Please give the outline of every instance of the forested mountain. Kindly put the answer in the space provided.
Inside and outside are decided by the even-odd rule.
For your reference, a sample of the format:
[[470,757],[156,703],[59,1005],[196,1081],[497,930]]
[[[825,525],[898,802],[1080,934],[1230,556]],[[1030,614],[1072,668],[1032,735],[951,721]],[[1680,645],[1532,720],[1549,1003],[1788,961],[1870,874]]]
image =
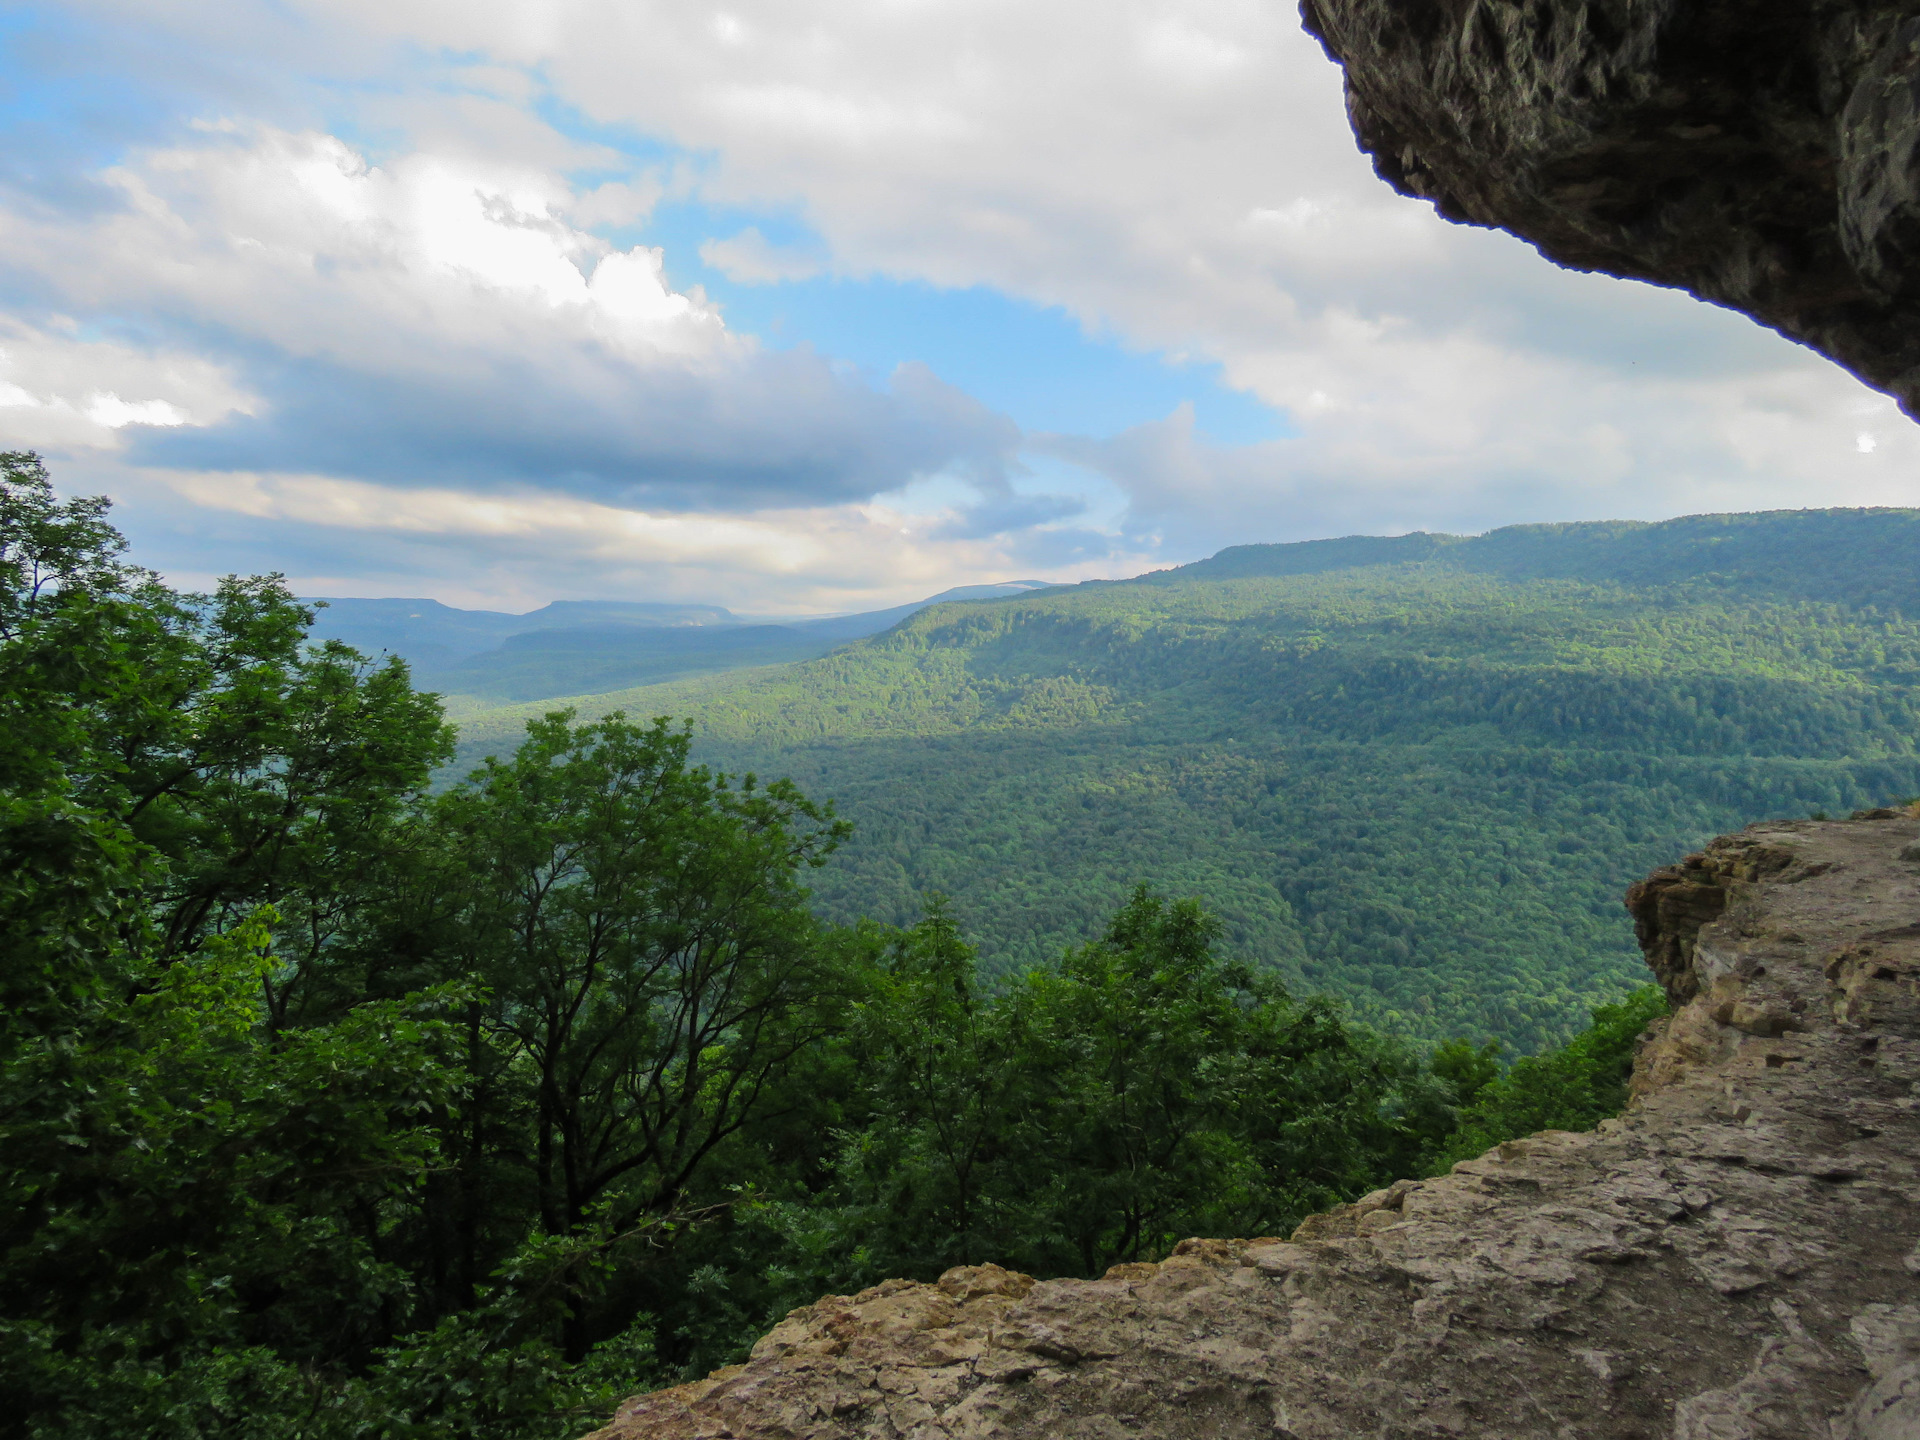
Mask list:
[[[924,610],[885,634],[799,665],[595,697],[583,710],[693,716],[699,752],[724,763],[794,777],[808,793],[834,799],[857,832],[814,884],[824,914],[911,920],[930,891],[946,892],[990,970],[1008,974],[1086,938],[1138,882],[1206,898],[1225,920],[1228,945],[1307,991],[1332,990],[1389,1027],[1428,1038],[1480,1033],[1533,1049],[1558,1040],[1644,975],[1618,897],[1627,881],[1712,834],[1766,815],[1838,811],[1920,792],[1919,511],[1852,510],[1693,517],[1667,522],[1512,527],[1475,538],[1427,535],[1236,547],[1201,563],[1138,578]],[[535,705],[465,717],[460,762],[509,744]]]

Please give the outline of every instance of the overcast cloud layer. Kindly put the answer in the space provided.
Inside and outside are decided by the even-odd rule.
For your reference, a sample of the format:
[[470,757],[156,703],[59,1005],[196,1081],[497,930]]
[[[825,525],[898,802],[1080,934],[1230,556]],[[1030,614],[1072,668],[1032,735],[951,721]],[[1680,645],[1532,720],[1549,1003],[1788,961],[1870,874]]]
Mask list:
[[[1375,182],[1346,131],[1337,75],[1283,4],[1160,0],[804,0],[726,5],[387,0],[71,0],[12,31],[11,154],[0,181],[0,443],[41,448],[69,489],[108,489],[145,552],[186,581],[229,570],[286,569],[305,593],[412,594],[519,608],[557,597],[697,598],[753,609],[863,609],[971,580],[1128,574],[1250,540],[1804,505],[1920,503],[1920,440],[1890,402],[1782,338],[1677,294],[1557,270],[1508,237],[1453,228]],[[1087,427],[1051,401],[1078,367],[1116,380],[1122,423]],[[924,358],[955,353],[956,337],[888,329],[932,286],[971,347],[965,383]],[[1086,337],[1042,356],[1007,304],[1063,311]],[[1207,433],[1219,386],[1267,409],[1263,437]]]

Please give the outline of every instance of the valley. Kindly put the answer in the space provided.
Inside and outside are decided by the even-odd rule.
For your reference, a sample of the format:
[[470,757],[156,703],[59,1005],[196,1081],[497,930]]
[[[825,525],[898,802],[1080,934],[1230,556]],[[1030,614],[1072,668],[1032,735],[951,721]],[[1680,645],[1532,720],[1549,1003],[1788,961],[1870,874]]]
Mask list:
[[1367,1021],[1425,1041],[1469,1034],[1530,1052],[1562,1041],[1643,974],[1619,894],[1639,873],[1755,816],[1835,813],[1920,793],[1920,630],[1912,557],[1920,511],[1877,510],[1692,517],[1665,523],[1510,527],[1481,537],[1414,536],[1237,547],[1197,564],[1140,577],[925,608],[887,631],[816,658],[666,684],[462,710],[456,773],[517,743],[526,719],[553,708],[690,718],[698,756],[723,768],[789,776],[856,824],[855,836],[813,879],[817,908],[829,918],[912,922],[930,892],[946,893],[990,974],[1015,973],[1085,940],[1137,883],[1201,898],[1221,916],[1232,953],[1278,971],[1297,992],[1341,995]]

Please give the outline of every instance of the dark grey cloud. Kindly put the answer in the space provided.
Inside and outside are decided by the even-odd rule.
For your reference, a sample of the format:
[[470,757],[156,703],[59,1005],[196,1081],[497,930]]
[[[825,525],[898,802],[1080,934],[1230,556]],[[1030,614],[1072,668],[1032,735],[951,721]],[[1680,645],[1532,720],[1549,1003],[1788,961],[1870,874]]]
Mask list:
[[456,486],[473,491],[532,485],[642,509],[733,511],[859,502],[933,472],[952,473],[996,488],[1021,440],[1018,427],[920,367],[905,367],[879,390],[807,350],[753,353],[718,368],[685,369],[669,365],[630,370],[589,354],[490,357],[455,374],[368,374],[322,360],[249,355],[244,372],[264,402],[257,413],[202,427],[144,431],[131,442],[128,459],[173,470],[323,472],[399,486]]

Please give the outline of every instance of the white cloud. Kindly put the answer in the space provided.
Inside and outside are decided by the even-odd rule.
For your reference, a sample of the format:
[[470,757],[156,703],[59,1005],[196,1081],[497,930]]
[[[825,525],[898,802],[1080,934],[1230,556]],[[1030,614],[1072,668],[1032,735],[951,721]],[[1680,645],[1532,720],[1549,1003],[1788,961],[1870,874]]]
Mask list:
[[[1249,446],[1220,447],[1199,434],[1187,409],[1102,442],[1063,436],[1035,437],[1030,443],[1058,458],[1112,475],[1132,499],[1131,524],[1154,532],[1170,550],[1188,552],[1245,539],[1287,539],[1419,529],[1473,532],[1508,523],[1616,518],[1658,519],[1681,513],[1834,505],[1920,505],[1920,431],[1902,421],[1892,400],[1868,394],[1831,367],[1809,364],[1737,387],[1714,379],[1670,382],[1657,392],[1618,382],[1602,368],[1565,363],[1528,376],[1497,373],[1498,353],[1455,355],[1459,408],[1448,424],[1432,419],[1444,397],[1436,380],[1433,407],[1373,408],[1374,427],[1355,430],[1338,411],[1305,418],[1296,436]],[[1511,408],[1486,405],[1481,382],[1490,380]],[[1863,447],[1858,427],[1866,418],[1881,441]],[[1588,397],[1579,409],[1560,398],[1569,392]]]
[[[66,295],[98,305],[142,304],[226,327],[296,355],[320,356],[374,370],[438,366],[462,348],[524,340],[531,325],[562,339],[592,339],[631,359],[711,354],[738,347],[700,294],[675,294],[662,279],[657,251],[616,250],[560,218],[573,193],[552,175],[415,152],[378,167],[332,135],[230,125],[206,128],[202,142],[145,153],[106,174],[125,207],[84,227],[15,212],[0,223],[0,238]],[[371,324],[384,331],[381,344],[372,345]]]
[[[445,478],[531,480],[664,506],[759,505],[859,499],[944,467],[992,477],[1017,440],[1013,427],[921,370],[905,368],[881,391],[807,351],[773,353],[729,329],[701,291],[670,286],[657,248],[613,246],[566,217],[606,198],[536,170],[408,151],[375,166],[336,137],[255,126],[207,126],[190,142],[133,156],[106,176],[123,203],[79,219],[20,206],[0,215],[0,243],[54,305],[85,313],[136,313],[185,342],[240,353],[267,393],[249,422],[145,444],[157,464],[192,458],[205,468],[274,468],[296,453],[309,465],[407,484]],[[148,410],[112,412],[122,420],[156,421],[148,396],[114,384],[113,393]]]
[[[952,536],[965,493],[949,493],[947,504],[870,502],[856,505],[765,510],[749,516],[725,513],[653,513],[528,490],[485,494],[439,488],[403,491],[333,475],[144,471],[104,475],[140,509],[175,496],[205,511],[277,529],[295,527],[336,563],[332,570],[291,559],[291,581],[301,593],[379,594],[431,577],[433,593],[454,603],[535,605],[551,598],[632,594],[699,599],[721,596],[735,609],[808,614],[883,606],[976,580],[1047,578],[1068,580],[1107,575],[1115,563],[1137,572],[1151,561],[1143,552],[1076,557],[1064,549],[1038,553],[1018,535]],[[364,563],[341,570],[338,558],[355,553]]]
[[86,412],[88,420],[109,429],[118,429],[130,424],[136,424],[170,428],[189,423],[186,413],[178,407],[164,400],[127,402],[111,391],[96,393],[89,401]]
[[[1018,437],[921,370],[875,394],[804,351],[772,356],[732,330],[705,296],[669,285],[656,255],[595,234],[645,218],[669,197],[740,213],[700,253],[736,283],[772,284],[822,273],[986,287],[1066,311],[1129,346],[1218,363],[1228,383],[1286,413],[1290,436],[1250,447],[1217,447],[1179,413],[1105,441],[1059,435],[1034,442],[1050,459],[1110,476],[1132,508],[1114,521],[1182,558],[1250,538],[1802,504],[1915,503],[1915,431],[1880,398],[1781,338],[1677,294],[1557,270],[1510,237],[1452,227],[1378,183],[1348,134],[1337,71],[1299,29],[1292,5],[1240,0],[733,0],[721,11],[651,0],[286,0],[179,0],[161,12],[131,0],[76,0],[121,25],[163,25],[210,52],[243,52],[267,69],[333,77],[366,117],[400,137],[376,157],[296,123],[254,123],[133,158],[111,177],[126,208],[77,222],[23,209],[0,230],[0,246],[48,285],[47,306],[90,315],[146,306],[176,323],[170,344],[218,333],[279,367],[267,403],[206,463],[263,472],[297,451],[333,475],[478,492],[547,478],[592,505],[621,501],[646,515],[779,512],[798,535],[878,493],[969,493],[1008,506],[981,523],[1054,527],[1041,505],[1018,522],[1003,466]],[[178,394],[112,377],[69,401],[78,425],[94,392],[201,413]],[[775,246],[747,220],[773,212],[801,217],[818,246]],[[192,422],[164,432],[127,425],[156,460],[182,468]],[[620,162],[610,141],[580,135],[665,141],[674,153]],[[939,543],[973,558],[955,509]],[[886,544],[855,526],[834,544]]]
[[646,176],[636,181],[608,181],[589,191],[575,194],[566,204],[565,214],[572,223],[586,230],[632,225],[646,218],[661,199],[664,187],[656,177]]
[[794,248],[773,245],[755,226],[747,226],[731,237],[707,240],[700,246],[699,255],[703,262],[739,283],[758,285],[810,278],[821,273],[825,267],[819,258]]
[[74,321],[57,318],[45,328],[0,319],[0,447],[57,450],[118,451],[128,443],[127,428],[210,424],[233,415],[250,413],[258,401],[240,386],[228,368],[190,353],[86,336]]
[[[1220,361],[1230,381],[1278,407],[1346,413],[1353,444],[1390,414],[1394,425],[1476,439],[1484,427],[1459,422],[1458,406],[1511,412],[1538,399],[1535,364],[1601,365],[1613,383],[1652,397],[1677,368],[1739,386],[1777,371],[1812,372],[1787,342],[1680,296],[1559,271],[1510,238],[1452,227],[1378,183],[1348,134],[1337,70],[1300,29],[1291,7],[1246,0],[1068,0],[1037,8],[1020,0],[743,0],[718,13],[652,0],[561,0],[533,8],[500,0],[451,6],[439,0],[309,0],[294,7],[304,26],[484,56],[488,64],[536,71],[562,101],[599,123],[666,138],[704,157],[694,187],[708,201],[796,208],[818,229],[834,271],[987,286],[1068,311],[1139,346]],[[710,244],[712,263],[746,280],[769,281],[812,272],[750,229]],[[1562,426],[1620,423],[1569,393],[1554,405]],[[1419,373],[1489,353],[1470,375]],[[186,10],[210,24],[225,6]]]

